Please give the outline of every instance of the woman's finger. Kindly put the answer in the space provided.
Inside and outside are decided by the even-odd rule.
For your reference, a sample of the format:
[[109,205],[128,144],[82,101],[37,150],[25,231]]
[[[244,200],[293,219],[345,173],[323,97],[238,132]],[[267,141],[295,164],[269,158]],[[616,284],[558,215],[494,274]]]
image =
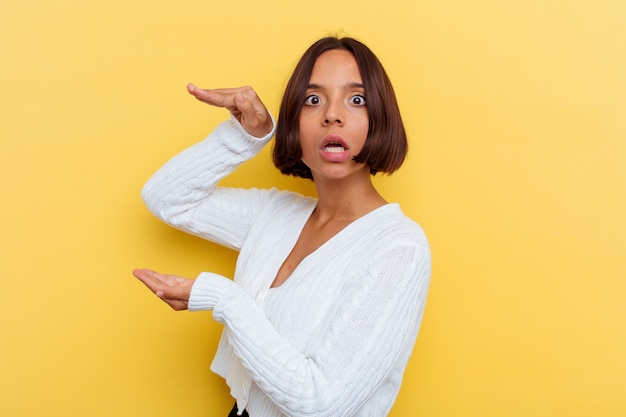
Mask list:
[[260,109],[246,94],[237,94],[236,101],[237,108],[240,113],[239,116],[233,112],[246,131],[253,136],[261,138],[268,134],[273,129],[273,124],[266,108],[261,104]]
[[165,289],[169,287],[174,287],[180,285],[185,282],[186,279],[178,276],[163,274],[147,269],[137,269],[133,271],[133,275],[137,278],[153,292],[158,295],[157,292]]
[[237,107],[235,103],[235,98],[238,93],[240,93],[240,89],[229,88],[223,89],[202,89],[192,84],[188,84],[187,88],[189,93],[193,95],[197,99],[205,103],[213,106],[226,108],[231,111]]
[[188,304],[186,301],[176,300],[163,299],[164,302],[170,306],[173,310],[178,311],[184,310],[188,309]]
[[132,274],[137,278],[153,292],[155,293],[161,285],[161,282],[153,275],[152,271],[145,269],[135,269]]
[[172,287],[164,287],[157,290],[156,293],[157,296],[163,299],[184,301],[188,301],[191,288],[192,279],[187,283],[183,283],[184,285]]

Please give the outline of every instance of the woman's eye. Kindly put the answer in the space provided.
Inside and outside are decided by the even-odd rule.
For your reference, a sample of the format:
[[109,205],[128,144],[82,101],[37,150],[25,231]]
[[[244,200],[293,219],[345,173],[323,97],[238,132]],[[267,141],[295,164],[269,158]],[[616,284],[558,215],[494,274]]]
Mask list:
[[366,104],[366,101],[364,96],[362,95],[356,95],[352,97],[351,97],[350,101],[353,105],[362,106]]
[[320,103],[321,101],[319,97],[315,95],[308,95],[310,96],[306,97],[305,102],[306,105],[316,105]]

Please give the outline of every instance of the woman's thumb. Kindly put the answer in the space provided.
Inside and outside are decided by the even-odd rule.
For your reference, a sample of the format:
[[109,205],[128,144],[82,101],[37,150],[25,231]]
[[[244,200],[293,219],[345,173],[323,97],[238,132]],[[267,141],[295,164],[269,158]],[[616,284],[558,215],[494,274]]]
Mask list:
[[259,112],[259,111],[251,100],[243,94],[239,93],[235,98],[237,108],[241,113],[240,122],[246,131],[253,136],[258,137],[263,137],[271,131],[272,127],[269,115],[263,114],[268,112]]

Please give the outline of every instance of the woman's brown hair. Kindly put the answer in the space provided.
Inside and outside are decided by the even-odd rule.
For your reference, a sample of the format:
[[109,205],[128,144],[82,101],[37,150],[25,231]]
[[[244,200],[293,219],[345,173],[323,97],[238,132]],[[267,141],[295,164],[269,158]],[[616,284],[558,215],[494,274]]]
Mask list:
[[354,55],[362,77],[365,93],[369,123],[368,135],[363,149],[354,158],[355,162],[368,164],[371,175],[379,172],[392,173],[400,167],[407,153],[407,138],[395,95],[390,81],[381,63],[372,51],[362,43],[352,38],[324,37],[309,47],[296,66],[289,80],[283,96],[277,124],[276,137],[273,149],[273,163],[284,174],[312,179],[312,172],[301,160],[302,153],[299,136],[299,124],[301,111],[304,104],[312,71],[317,58],[323,53],[330,50],[346,50]]

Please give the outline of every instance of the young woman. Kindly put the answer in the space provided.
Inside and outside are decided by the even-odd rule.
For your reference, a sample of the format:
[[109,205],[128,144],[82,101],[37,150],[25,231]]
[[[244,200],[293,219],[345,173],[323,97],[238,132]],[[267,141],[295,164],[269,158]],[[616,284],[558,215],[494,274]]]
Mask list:
[[[372,185],[371,176],[377,172],[392,173],[402,164],[408,145],[392,86],[380,62],[366,46],[354,39],[328,37],[315,42],[300,59],[285,90],[277,124],[251,87],[205,90],[189,85],[188,92],[206,104],[227,108],[232,115],[206,139],[174,157],[151,178],[143,190],[143,197],[153,214],[176,228],[240,251],[233,280],[206,271],[193,280],[140,268],[133,274],[175,310],[213,310],[213,318],[225,326],[211,369],[225,378],[237,403],[232,412],[256,417],[277,416],[386,416],[393,405],[420,326],[430,277],[430,252],[423,230],[403,213],[397,204],[387,202]],[[261,150],[276,133],[272,159],[281,172],[314,180],[318,199],[275,189],[236,189],[217,187],[218,181]]]

